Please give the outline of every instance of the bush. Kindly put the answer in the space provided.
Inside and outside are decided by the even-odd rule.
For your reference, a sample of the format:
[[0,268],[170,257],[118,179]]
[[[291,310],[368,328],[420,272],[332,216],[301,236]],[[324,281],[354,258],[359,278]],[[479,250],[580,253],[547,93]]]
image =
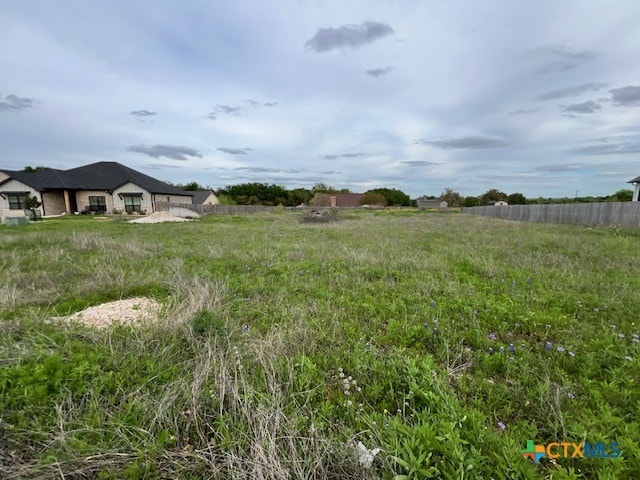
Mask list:
[[338,221],[342,219],[338,209],[333,208],[330,210],[324,210],[312,209],[305,213],[301,218],[301,222],[306,223],[326,223]]

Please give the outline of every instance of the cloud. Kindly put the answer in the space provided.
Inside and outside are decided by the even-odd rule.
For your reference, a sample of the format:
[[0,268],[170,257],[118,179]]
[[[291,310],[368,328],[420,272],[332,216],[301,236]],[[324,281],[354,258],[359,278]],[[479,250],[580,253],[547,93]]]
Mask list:
[[261,104],[259,102],[251,99],[247,99],[249,100],[244,101],[252,107],[257,107]]
[[544,165],[536,167],[535,166],[535,170],[545,172],[561,172],[578,170],[587,167],[587,164],[581,163],[573,163],[571,164],[556,164]]
[[534,113],[540,111],[540,109],[518,109],[520,110],[513,111],[508,113],[509,116],[516,116],[529,114]]
[[155,112],[153,112],[143,109],[140,110],[135,110],[130,112],[130,116],[131,115],[142,117],[149,116],[154,116],[158,114]]
[[587,101],[579,104],[563,105],[561,107],[562,111],[566,113],[594,113],[602,108],[601,105],[593,101]]
[[422,161],[402,161],[399,163],[405,164],[411,167],[414,167],[431,166],[440,164],[438,162]]
[[355,49],[394,33],[394,29],[385,23],[377,22],[365,22],[359,25],[350,24],[342,26],[338,28],[329,28],[319,29],[314,36],[305,43],[305,47],[319,52],[326,52],[337,48],[348,47]]
[[563,46],[549,46],[545,47],[541,47],[532,51],[534,55],[543,57],[542,64],[535,72],[539,74],[546,74],[562,72],[576,68],[581,65],[592,60],[597,57],[598,53],[593,51],[572,51]]
[[143,168],[158,170],[166,168],[173,168],[175,169],[183,167],[176,165],[156,164],[147,164],[142,166],[145,167]]
[[354,153],[348,153],[342,154],[326,155],[319,157],[326,160],[329,160],[339,158],[354,158],[363,157],[366,155],[365,154],[361,152],[358,152]]
[[[216,120],[220,115],[239,116],[245,116],[245,107],[239,106],[217,105],[214,111],[202,116],[203,119],[212,120]],[[247,100],[247,102],[253,102],[253,100]]]
[[249,148],[232,148],[220,147],[222,148],[217,148],[218,151],[221,151],[228,154],[235,155],[245,155],[250,151],[253,149]]
[[633,143],[625,142],[623,143],[613,143],[611,144],[607,143],[576,148],[570,151],[573,153],[590,156],[619,154],[640,153],[640,143]]
[[241,171],[245,171],[257,173],[277,173],[281,172],[281,169],[274,168],[256,167],[236,167],[238,168],[234,168],[234,170]]
[[553,90],[546,92],[535,97],[535,100],[542,101],[558,99],[568,97],[575,97],[587,92],[597,91],[606,86],[606,83],[586,83],[580,85]]
[[389,66],[388,66],[384,68],[378,68],[366,70],[367,74],[374,77],[378,77],[383,76],[389,73],[393,70],[393,67]]
[[317,173],[328,175],[339,174],[343,173],[341,171],[337,171],[327,170],[328,171],[323,171]]
[[38,102],[36,99],[16,96],[16,95],[11,94],[4,97],[4,101],[0,94],[0,111],[9,111],[16,112],[28,109],[29,108],[33,108]]
[[190,147],[184,146],[162,145],[154,145],[154,146],[139,144],[141,145],[133,145],[128,147],[126,151],[142,153],[154,158],[165,157],[171,159],[182,161],[186,161],[188,156],[202,158],[202,155],[196,150]]
[[267,102],[262,104],[264,105],[262,106],[269,107],[273,107],[278,105],[280,103],[276,102]]
[[612,95],[612,100],[616,106],[635,106],[640,105],[640,86],[627,86],[623,87],[609,90]]
[[420,139],[415,141],[416,144],[429,145],[438,148],[447,150],[450,149],[482,149],[497,148],[506,146],[508,144],[504,140],[497,138],[478,136],[467,136],[441,141],[428,141],[424,139]]

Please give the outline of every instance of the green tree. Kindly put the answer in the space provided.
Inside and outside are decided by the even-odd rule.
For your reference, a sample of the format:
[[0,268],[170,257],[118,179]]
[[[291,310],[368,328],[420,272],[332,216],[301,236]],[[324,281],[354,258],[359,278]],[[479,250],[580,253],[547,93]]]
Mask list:
[[31,218],[35,220],[37,218],[36,214],[36,210],[43,204],[37,199],[38,198],[34,196],[32,197],[27,197],[24,204],[25,208],[31,212]]
[[633,191],[629,189],[621,189],[616,192],[607,199],[608,201],[619,202],[624,202],[631,201],[633,196]]
[[23,172],[34,173],[35,173],[50,169],[49,168],[49,167],[44,166],[40,165],[40,166],[33,167],[29,166],[24,167]]
[[362,197],[359,202],[360,205],[374,205],[385,206],[387,205],[387,201],[386,197],[379,193],[373,192],[367,192]]
[[525,196],[521,193],[512,193],[507,197],[507,201],[510,205],[525,204],[526,204],[526,200]]
[[183,185],[179,184],[175,186],[185,191],[201,191],[206,190],[208,189],[198,184],[198,183],[194,181]]
[[383,188],[369,189],[365,194],[370,193],[377,193],[385,197],[387,201],[387,205],[404,206],[411,206],[412,202],[409,196],[403,192],[397,189]]
[[451,188],[447,187],[443,191],[440,196],[440,201],[446,201],[449,207],[460,207],[463,202],[461,195],[455,191]]
[[489,190],[483,194],[479,197],[479,201],[480,205],[486,205],[490,201],[507,201],[508,197],[506,193],[500,191],[494,188]]
[[302,188],[298,188],[289,191],[287,195],[287,204],[285,205],[292,206],[296,206],[302,204],[302,203],[309,204],[312,197],[312,193],[307,189]]
[[464,198],[463,205],[465,207],[472,207],[477,206],[479,205],[479,201],[477,197],[472,196],[468,196]]

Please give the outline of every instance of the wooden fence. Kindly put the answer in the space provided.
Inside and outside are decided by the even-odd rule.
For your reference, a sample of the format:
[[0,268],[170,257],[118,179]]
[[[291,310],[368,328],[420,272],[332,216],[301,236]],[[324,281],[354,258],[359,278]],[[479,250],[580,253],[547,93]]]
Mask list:
[[591,226],[604,225],[616,225],[630,227],[640,227],[640,202],[602,202],[600,203],[543,204],[468,207],[463,209],[463,213],[475,215],[481,215],[512,220],[549,223],[562,223],[579,224]]
[[[156,202],[156,211],[169,211],[171,207],[178,208],[185,208],[201,214],[232,214],[230,215],[246,214],[262,212],[274,212],[282,209],[284,207],[258,205],[213,205],[191,204],[160,202]],[[285,207],[287,209],[295,209],[295,207]]]

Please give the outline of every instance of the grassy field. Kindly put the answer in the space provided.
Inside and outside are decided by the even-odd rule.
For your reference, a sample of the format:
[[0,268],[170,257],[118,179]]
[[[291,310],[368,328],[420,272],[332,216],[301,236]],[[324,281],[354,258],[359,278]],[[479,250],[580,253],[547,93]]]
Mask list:
[[[411,478],[491,479],[640,478],[640,347],[636,319],[640,310],[640,231],[510,222],[481,217],[386,210],[345,213],[339,223],[301,224],[299,213],[288,212],[236,217],[213,216],[185,224],[130,225],[124,222],[86,218],[52,219],[25,227],[0,227],[0,478],[115,478]],[[46,321],[99,303],[142,295],[161,300],[165,313],[157,325],[135,328],[119,326],[103,330]],[[557,445],[558,459],[544,458],[537,465],[522,455],[529,439],[535,444],[604,442],[603,453],[617,458],[583,458]],[[359,461],[357,443],[380,451],[369,468]]]

